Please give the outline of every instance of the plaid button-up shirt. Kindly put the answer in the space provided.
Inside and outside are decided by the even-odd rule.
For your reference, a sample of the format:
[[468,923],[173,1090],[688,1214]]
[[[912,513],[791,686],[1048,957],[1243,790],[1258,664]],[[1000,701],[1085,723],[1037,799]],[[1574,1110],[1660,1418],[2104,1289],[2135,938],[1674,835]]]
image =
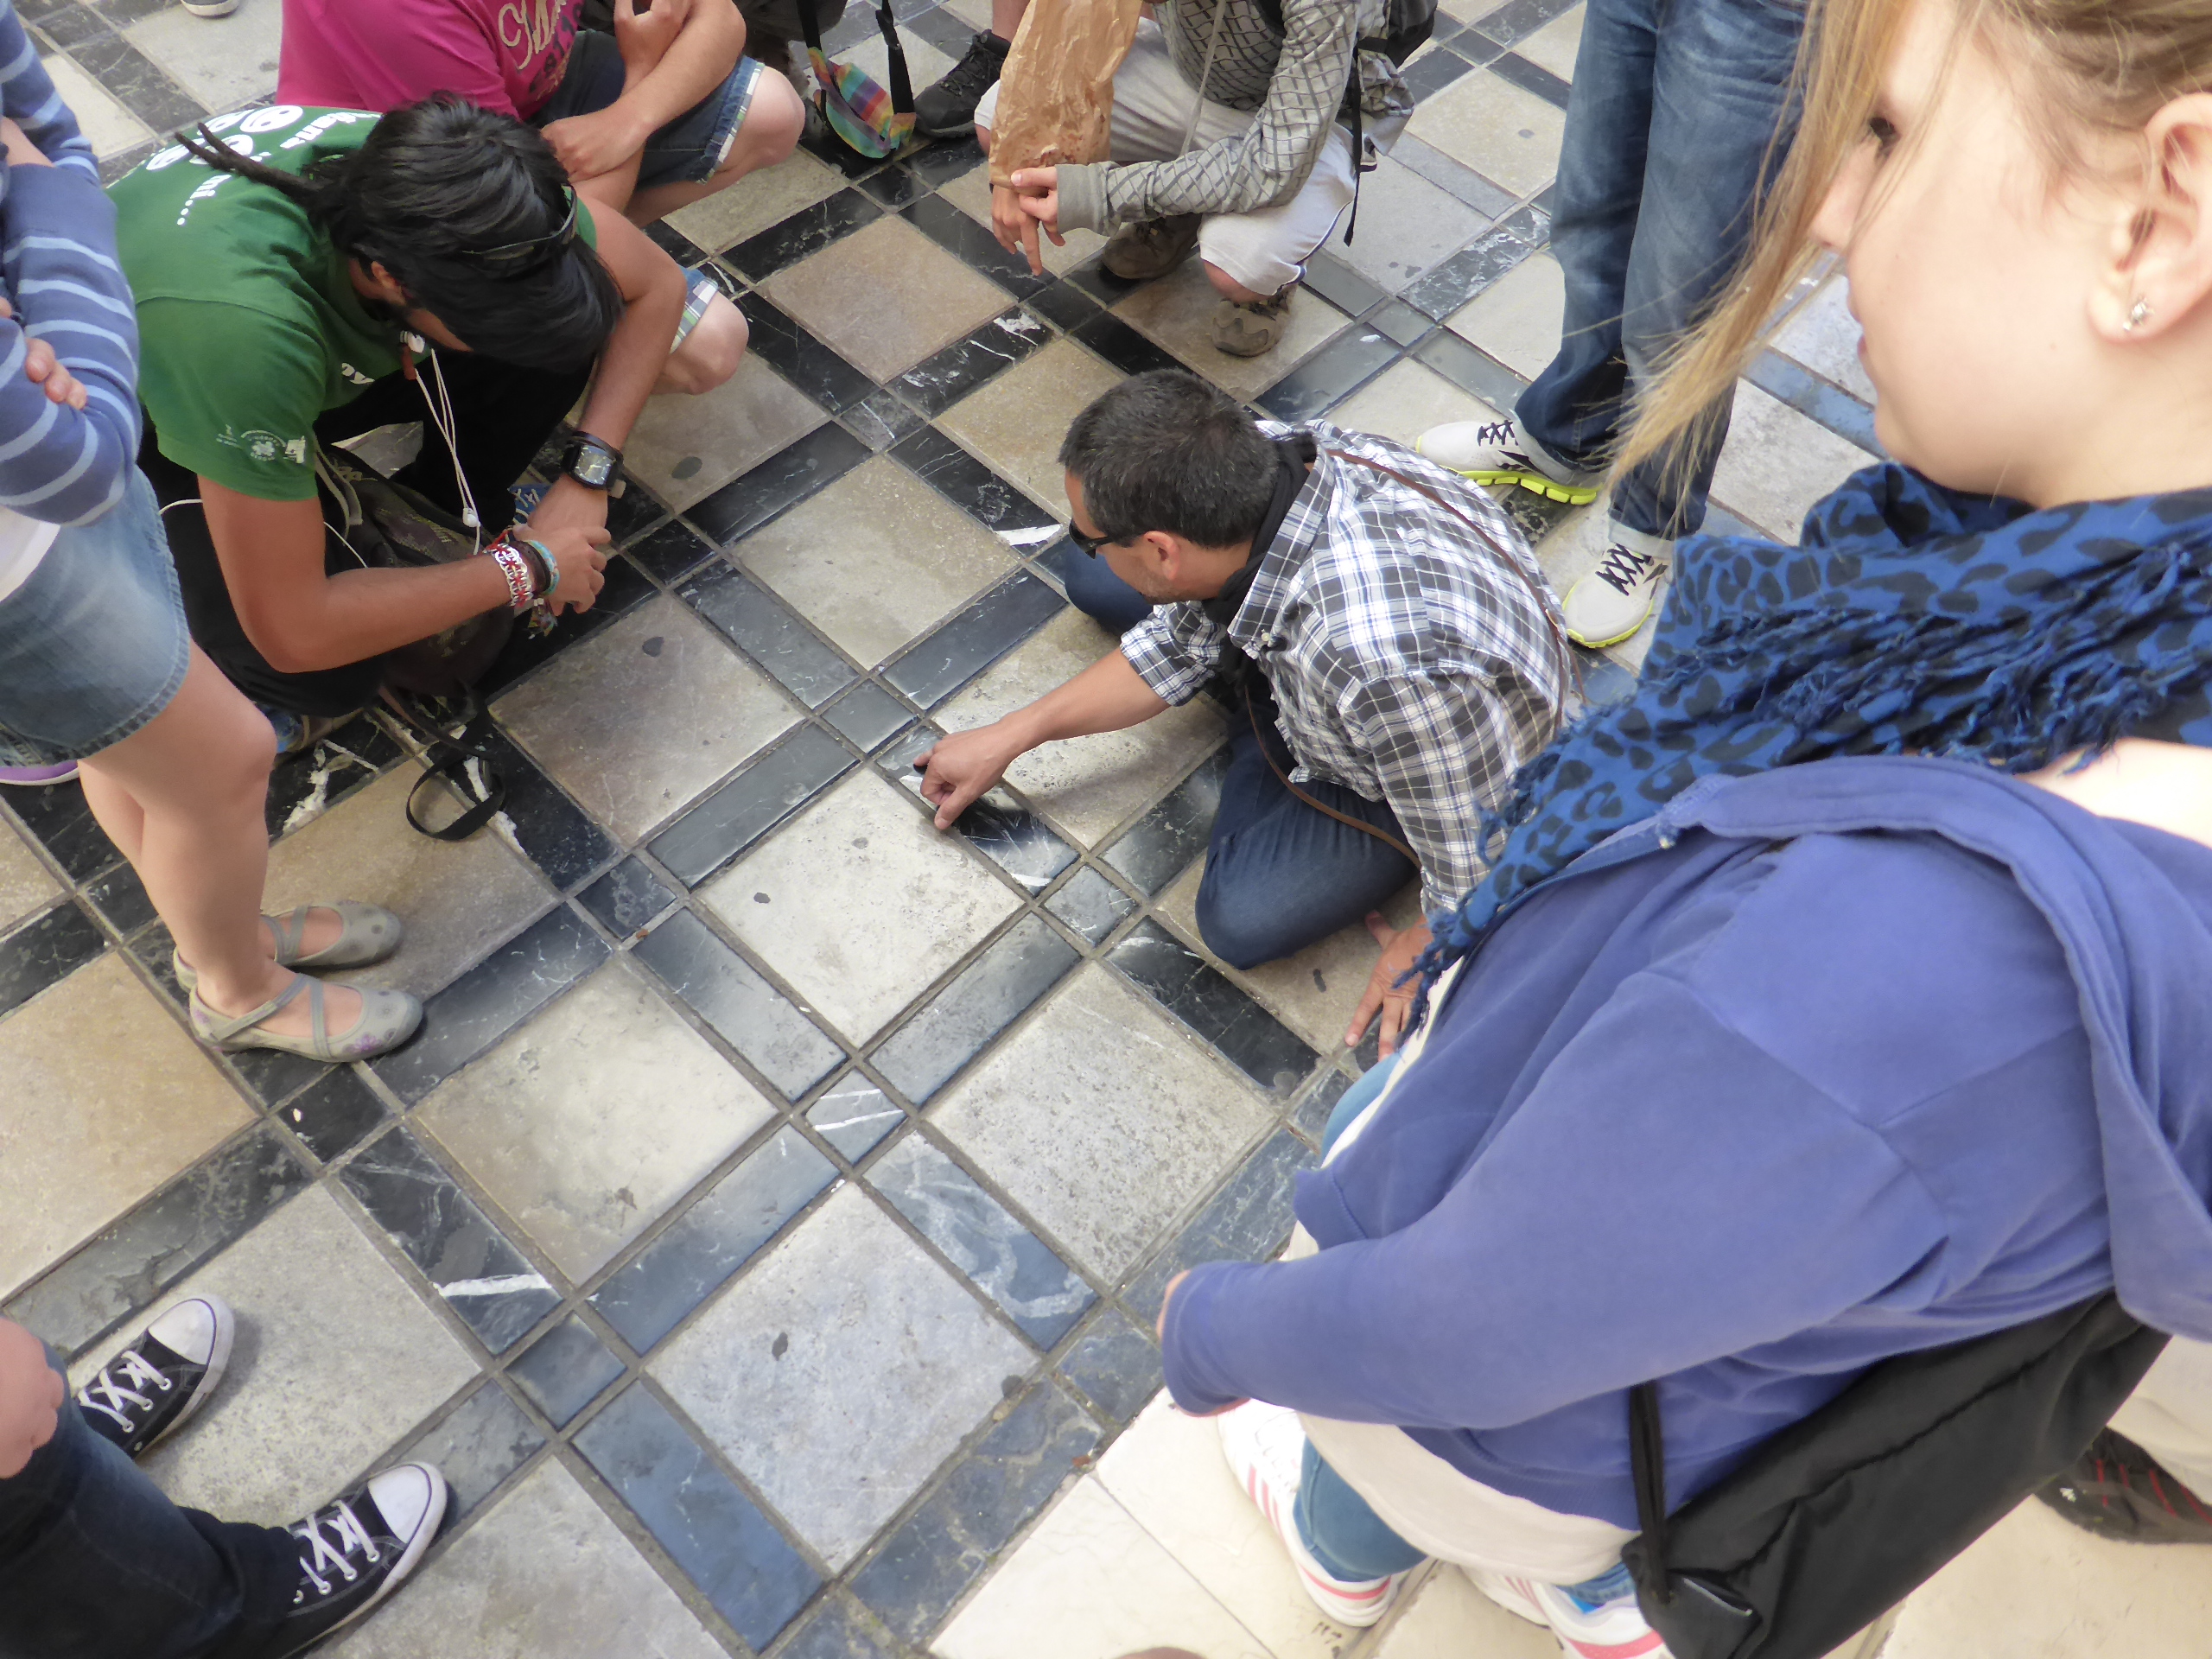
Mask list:
[[[1230,639],[1268,677],[1295,766],[1293,781],[1328,780],[1389,804],[1421,861],[1426,910],[1453,906],[1482,876],[1479,822],[1517,768],[1548,741],[1565,689],[1557,606],[1526,542],[1503,511],[1480,489],[1395,442],[1318,423],[1307,428],[1322,451],[1256,574],[1245,600],[1224,630],[1194,601],[1160,606],[1122,638],[1122,652],[1150,688],[1172,705],[1191,701],[1212,677]],[[1367,458],[1438,492],[1483,530],[1381,472],[1331,457],[1332,448]],[[1295,429],[1265,425],[1277,437]]]

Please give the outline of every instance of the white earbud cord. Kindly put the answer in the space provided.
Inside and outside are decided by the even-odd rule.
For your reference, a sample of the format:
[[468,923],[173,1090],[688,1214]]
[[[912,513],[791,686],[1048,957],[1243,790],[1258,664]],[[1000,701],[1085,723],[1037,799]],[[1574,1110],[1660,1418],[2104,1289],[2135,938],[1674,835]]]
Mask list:
[[425,402],[432,426],[446,444],[454,464],[455,480],[462,506],[461,519],[474,534],[472,554],[482,550],[481,520],[458,456],[455,422],[438,355],[419,334],[406,335],[408,346],[424,356],[435,385],[435,397],[419,372],[414,378]]

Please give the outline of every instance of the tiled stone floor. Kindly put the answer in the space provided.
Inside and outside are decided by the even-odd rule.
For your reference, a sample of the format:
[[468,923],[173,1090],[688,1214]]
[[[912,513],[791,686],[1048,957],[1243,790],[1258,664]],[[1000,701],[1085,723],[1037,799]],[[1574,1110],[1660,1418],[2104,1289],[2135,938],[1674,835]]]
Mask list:
[[[491,678],[509,810],[460,846],[416,836],[400,813],[416,763],[370,721],[280,769],[271,902],[352,893],[405,912],[409,948],[369,977],[429,999],[423,1037],[375,1065],[331,1070],[272,1056],[211,1059],[184,1036],[161,926],[71,786],[0,799],[0,1304],[89,1365],[181,1291],[219,1289],[246,1321],[231,1387],[153,1470],[178,1497],[278,1521],[396,1455],[434,1457],[455,1484],[457,1520],[416,1585],[341,1647],[349,1656],[588,1659],[619,1655],[1090,1659],[1172,1641],[1218,1659],[1541,1655],[1547,1644],[1440,1572],[1358,1644],[1317,1620],[1196,1425],[1162,1409],[1150,1325],[1166,1280],[1192,1261],[1273,1251],[1327,1109],[1364,1062],[1338,1042],[1372,954],[1357,930],[1255,974],[1231,974],[1197,949],[1190,907],[1217,780],[1222,723],[1210,706],[1031,757],[949,837],[929,829],[906,761],[932,740],[1051,686],[1109,643],[1063,601],[1056,442],[1071,413],[1125,372],[1182,360],[1279,416],[1329,416],[1395,436],[1510,404],[1556,338],[1560,299],[1544,211],[1580,15],[1560,0],[1463,0],[1410,69],[1421,111],[1363,194],[1357,240],[1318,257],[1287,346],[1248,363],[1211,353],[1196,270],[1135,290],[1103,276],[1081,236],[1034,279],[990,242],[979,156],[952,143],[872,168],[810,152],[677,217],[662,239],[687,261],[712,256],[753,322],[753,353],[728,387],[647,411],[602,604],[506,656]],[[2198,1558],[2095,1547],[2024,1513],[1907,1609],[1894,1654],[2198,1655],[2212,1579]],[[280,0],[206,22],[165,0],[17,0],[112,173],[183,121],[270,95]],[[1872,443],[1850,325],[1832,289],[1803,308],[1744,389],[1713,521],[1782,534]],[[1561,587],[1596,558],[1594,514],[1551,515],[1516,500]],[[918,85],[964,48],[980,0],[907,17]],[[1592,696],[1618,693],[1642,646],[1584,664]],[[831,45],[880,53],[860,8]]]

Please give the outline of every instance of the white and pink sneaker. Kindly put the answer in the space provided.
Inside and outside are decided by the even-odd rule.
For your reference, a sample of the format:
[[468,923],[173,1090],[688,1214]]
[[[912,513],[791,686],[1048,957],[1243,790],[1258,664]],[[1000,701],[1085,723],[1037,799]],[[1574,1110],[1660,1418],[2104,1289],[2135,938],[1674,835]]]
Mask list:
[[1306,1591],[1329,1621],[1352,1629],[1375,1625],[1390,1608],[1407,1574],[1402,1573],[1375,1580],[1347,1581],[1324,1571],[1300,1537],[1295,1516],[1306,1435],[1294,1410],[1253,1401],[1222,1414],[1217,1421],[1224,1452],[1233,1473],[1285,1544]]
[[1520,1618],[1551,1629],[1565,1653],[1575,1659],[1670,1659],[1662,1638],[1645,1622],[1631,1584],[1622,1593],[1593,1602],[1564,1586],[1468,1567],[1463,1569],[1474,1586],[1491,1600]]

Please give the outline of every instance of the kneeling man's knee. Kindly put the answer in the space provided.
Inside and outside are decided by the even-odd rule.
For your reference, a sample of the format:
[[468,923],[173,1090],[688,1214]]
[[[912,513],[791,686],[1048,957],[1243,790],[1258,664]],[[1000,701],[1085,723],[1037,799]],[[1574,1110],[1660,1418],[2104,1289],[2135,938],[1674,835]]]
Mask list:
[[1225,895],[1211,881],[1203,884],[1195,911],[1200,938],[1209,951],[1229,966],[1241,970],[1255,968],[1289,953],[1283,948],[1281,923],[1255,895],[1231,891]]

